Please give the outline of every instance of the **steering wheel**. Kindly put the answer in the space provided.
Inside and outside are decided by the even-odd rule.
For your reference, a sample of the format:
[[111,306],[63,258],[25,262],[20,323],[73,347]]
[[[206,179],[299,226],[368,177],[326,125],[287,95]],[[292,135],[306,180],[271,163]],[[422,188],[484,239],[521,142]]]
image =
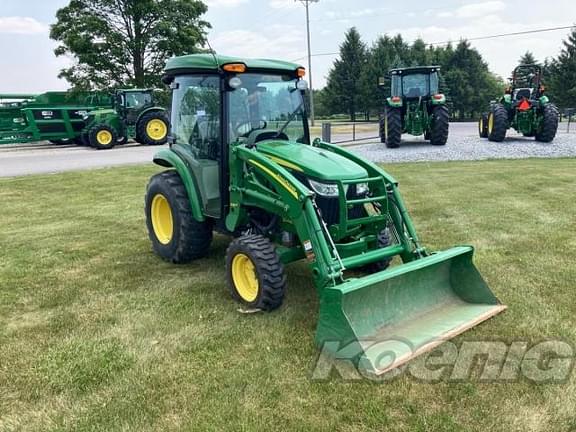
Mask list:
[[[264,120],[260,120],[260,122],[259,127],[254,128],[252,122],[247,122],[241,123],[235,128],[235,132],[238,137],[242,137],[247,138],[253,131],[262,129],[266,129],[268,123]],[[244,128],[245,132],[242,132],[242,128]]]

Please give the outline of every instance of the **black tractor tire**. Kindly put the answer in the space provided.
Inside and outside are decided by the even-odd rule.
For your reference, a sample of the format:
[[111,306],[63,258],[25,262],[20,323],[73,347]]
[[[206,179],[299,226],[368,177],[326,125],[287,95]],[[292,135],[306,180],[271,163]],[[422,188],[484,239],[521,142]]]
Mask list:
[[506,133],[509,126],[508,115],[506,108],[501,104],[494,104],[488,116],[488,137],[489,141],[498,142],[503,142],[506,136]]
[[387,107],[385,112],[384,125],[384,132],[386,147],[389,148],[399,148],[401,143],[402,131],[402,114],[400,108]]
[[73,139],[65,138],[66,139],[62,139],[50,140],[49,142],[56,145],[65,145],[73,143]]
[[101,150],[105,150],[113,148],[117,142],[117,135],[114,129],[106,125],[97,125],[90,129],[89,134],[89,141],[90,145],[96,149]]
[[432,113],[432,122],[430,134],[430,144],[438,146],[442,146],[446,145],[448,139],[449,133],[449,114],[448,107],[444,105],[438,105],[433,108]]
[[[168,138],[169,122],[166,116],[163,112],[153,111],[143,115],[139,120],[136,127],[136,135],[138,142],[147,145],[162,145],[166,143]],[[149,124],[159,135],[149,135]],[[164,126],[155,127],[154,124],[160,124],[156,122],[162,122]]]
[[195,259],[204,257],[208,252],[212,239],[212,221],[208,219],[202,222],[198,222],[193,218],[188,195],[184,185],[178,173],[172,169],[152,176],[148,184],[145,197],[145,208],[146,224],[154,252],[165,260],[176,264],[187,263]]
[[272,242],[264,236],[251,234],[238,237],[232,241],[226,252],[226,265],[227,281],[232,297],[252,309],[258,309],[266,311],[274,310],[281,306],[284,298],[286,286],[286,278],[283,265]]
[[559,115],[558,110],[556,106],[552,104],[548,104],[543,107],[542,113],[542,117],[543,115],[542,124],[540,130],[536,133],[535,137],[536,141],[547,143],[552,142],[557,132],[559,120]]
[[[386,270],[390,265],[392,261],[392,258],[388,258],[378,261],[367,266],[366,269],[369,273],[374,273]],[[377,237],[377,245],[379,249],[387,247],[392,244],[392,239],[389,228],[386,228],[379,233]]]
[[430,131],[426,130],[424,133],[424,140],[426,141],[430,141],[431,137]]
[[488,113],[482,113],[478,122],[478,126],[479,136],[481,138],[488,138]]
[[385,125],[385,117],[384,119],[385,114],[380,114],[379,121],[379,135],[381,143],[385,143],[386,142]]
[[82,132],[81,132],[79,136],[75,141],[76,145],[81,146],[85,146],[89,147],[91,145],[90,142],[89,132],[84,131]]
[[124,137],[126,136],[122,137],[119,137],[117,141],[118,146],[119,145],[123,145],[129,142],[128,137]]

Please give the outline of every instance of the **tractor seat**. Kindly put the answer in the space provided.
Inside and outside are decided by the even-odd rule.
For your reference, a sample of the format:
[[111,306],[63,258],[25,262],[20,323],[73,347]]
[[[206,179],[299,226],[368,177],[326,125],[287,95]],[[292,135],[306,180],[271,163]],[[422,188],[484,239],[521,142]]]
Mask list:
[[532,90],[527,88],[523,88],[525,89],[520,89],[516,90],[514,100],[519,101],[523,100],[524,98],[529,99],[530,99],[532,94]]
[[420,88],[410,88],[406,94],[406,97],[409,98],[417,98],[422,96]]

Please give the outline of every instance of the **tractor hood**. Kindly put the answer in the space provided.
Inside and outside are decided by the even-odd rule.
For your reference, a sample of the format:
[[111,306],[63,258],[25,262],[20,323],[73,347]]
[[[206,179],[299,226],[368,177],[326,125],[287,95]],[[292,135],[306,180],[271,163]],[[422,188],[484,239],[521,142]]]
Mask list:
[[306,175],[315,179],[331,181],[341,180],[358,179],[368,177],[367,171],[357,164],[344,157],[310,145],[280,140],[266,140],[258,143],[257,147],[258,151],[268,156],[275,162],[284,167],[292,170],[301,171]]

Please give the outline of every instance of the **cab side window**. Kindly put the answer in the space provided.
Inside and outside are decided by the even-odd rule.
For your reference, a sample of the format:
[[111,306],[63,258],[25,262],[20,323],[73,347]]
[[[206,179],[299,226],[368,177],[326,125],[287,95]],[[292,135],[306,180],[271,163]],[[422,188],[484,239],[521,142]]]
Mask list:
[[191,145],[194,158],[218,160],[221,139],[220,132],[220,104],[219,77],[212,75],[196,75],[176,77],[177,88],[173,91],[172,108],[172,133],[177,143]]

